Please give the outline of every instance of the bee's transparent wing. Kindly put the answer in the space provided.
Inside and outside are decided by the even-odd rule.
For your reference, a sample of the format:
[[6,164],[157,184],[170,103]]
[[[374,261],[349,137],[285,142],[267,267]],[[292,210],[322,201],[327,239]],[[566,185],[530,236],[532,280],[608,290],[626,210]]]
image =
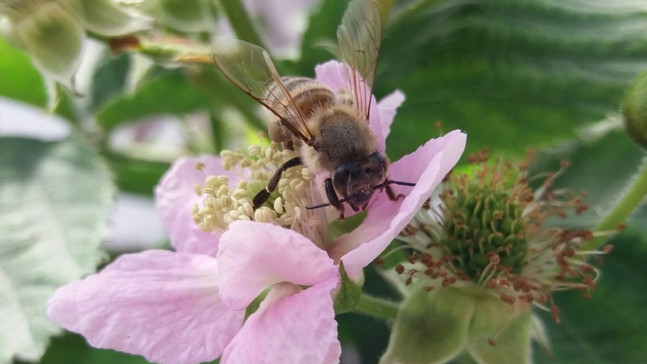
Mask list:
[[213,58],[217,66],[230,81],[251,97],[277,116],[282,124],[296,136],[310,144],[312,136],[306,125],[304,116],[300,108],[296,105],[281,79],[267,52],[261,47],[237,39],[225,39],[215,44],[213,48]]
[[381,17],[379,7],[375,0],[354,0],[349,5],[343,16],[342,21],[337,31],[337,35],[341,60],[350,67],[349,74],[350,86],[355,104],[360,114],[368,119],[372,92],[381,43]]

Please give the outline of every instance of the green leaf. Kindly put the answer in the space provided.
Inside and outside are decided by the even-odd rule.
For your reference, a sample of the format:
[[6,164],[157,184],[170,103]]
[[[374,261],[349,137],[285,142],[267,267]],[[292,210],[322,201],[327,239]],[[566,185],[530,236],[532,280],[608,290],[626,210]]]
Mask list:
[[151,195],[155,186],[157,185],[163,174],[170,168],[168,163],[149,161],[127,157],[116,153],[107,153],[105,156],[109,163],[111,169],[115,175],[120,190],[135,193],[147,195]]
[[131,56],[127,54],[122,54],[117,57],[109,58],[98,66],[92,78],[90,98],[90,106],[92,110],[96,110],[110,101],[118,97],[126,91],[125,88],[129,69],[131,65]]
[[[116,364],[149,364],[150,362],[143,357],[107,349],[98,349],[90,346],[82,336],[68,332],[61,336],[53,339],[45,354],[39,364]],[[217,364],[218,360],[209,363]]]
[[107,231],[105,225],[112,202],[114,190],[108,169],[89,146],[77,134],[72,134],[67,140],[51,143],[29,139],[0,138],[0,248],[0,315],[3,319],[0,324],[0,363],[7,363],[13,355],[24,360],[36,361],[42,355],[50,336],[61,330],[45,316],[46,302],[58,287],[93,271],[103,257],[98,248]]
[[[293,74],[308,76],[314,76],[314,66],[334,58],[332,51],[337,45],[336,32],[344,12],[348,6],[348,1],[332,0],[326,0],[321,3],[318,11],[314,12],[309,21],[309,26],[303,37],[301,53],[302,55],[298,67],[297,65],[291,70]],[[334,47],[331,50],[330,46]]]
[[555,180],[554,185],[557,189],[569,189],[575,192],[586,190],[585,202],[589,205],[589,209],[586,213],[579,215],[572,215],[567,219],[554,221],[555,225],[573,228],[592,228],[598,221],[619,199],[618,194],[625,189],[640,166],[645,154],[629,137],[624,130],[609,130],[591,137],[585,137],[568,141],[540,151],[536,160],[533,165],[530,175],[546,172],[556,172],[559,168],[561,160],[569,160],[569,165],[562,175]]
[[145,83],[133,94],[123,95],[107,105],[97,113],[97,119],[100,125],[109,130],[123,123],[132,122],[147,116],[167,114],[180,115],[209,107],[209,102],[202,93],[191,84],[184,71],[179,70],[168,72]]
[[47,98],[43,80],[40,74],[35,68],[25,53],[13,47],[0,37],[0,75],[0,95],[19,100],[38,106],[45,106]]
[[376,93],[380,96],[400,87],[408,98],[398,113],[387,145],[391,156],[395,158],[413,150],[415,146],[438,134],[433,123],[441,121],[445,131],[457,128],[467,131],[469,138],[467,152],[471,153],[487,145],[499,153],[520,153],[529,145],[545,145],[573,137],[575,127],[603,118],[610,112],[617,110],[626,86],[647,66],[647,14],[638,3],[625,2],[558,0],[520,0],[452,1],[422,0],[394,10],[395,17],[385,30],[380,65],[376,79]]
[[142,357],[128,354],[112,350],[98,349],[89,346],[83,337],[79,335],[69,333],[65,333],[62,337],[58,337],[53,339],[48,349],[39,364],[111,364],[115,363],[124,364],[148,364],[149,362]]

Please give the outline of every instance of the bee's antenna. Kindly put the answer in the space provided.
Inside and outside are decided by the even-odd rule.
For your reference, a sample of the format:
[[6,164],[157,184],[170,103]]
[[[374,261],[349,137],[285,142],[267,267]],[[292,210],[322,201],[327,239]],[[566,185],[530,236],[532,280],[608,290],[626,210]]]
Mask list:
[[380,189],[392,184],[408,186],[413,187],[417,184],[410,182],[399,181],[387,179],[382,183],[378,185],[373,187],[375,189]]
[[[316,205],[308,206],[305,207],[306,209],[311,210],[329,206],[333,205],[329,202],[328,203],[324,203]],[[348,200],[346,199],[342,199],[338,201],[340,204],[345,202]]]
[[309,206],[304,207],[309,210],[311,210],[326,207],[332,205],[329,203],[323,203],[321,204]]

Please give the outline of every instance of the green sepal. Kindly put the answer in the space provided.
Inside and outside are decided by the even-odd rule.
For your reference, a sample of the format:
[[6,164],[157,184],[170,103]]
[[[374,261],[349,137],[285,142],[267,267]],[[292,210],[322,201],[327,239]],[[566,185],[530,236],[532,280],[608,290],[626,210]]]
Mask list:
[[475,302],[473,296],[455,287],[437,288],[429,293],[419,286],[404,302],[399,311],[394,324],[391,337],[386,352],[379,362],[383,364],[392,363],[423,364],[442,363],[453,358],[461,352],[468,340],[469,328],[475,307]]
[[92,32],[100,35],[109,37],[122,36],[151,28],[153,23],[153,19],[142,16],[133,12],[129,12],[125,7],[120,6],[112,0],[76,0],[69,3],[71,7],[81,22],[84,28]]
[[340,288],[339,288],[334,299],[334,309],[336,314],[341,314],[353,310],[359,303],[363,282],[358,284],[348,276],[342,261],[340,260],[339,269],[341,280]]
[[467,348],[472,358],[480,364],[520,364],[531,363],[531,330],[532,318],[530,306],[519,304],[511,305],[502,301],[499,297],[488,294],[475,296],[475,310],[470,326]]

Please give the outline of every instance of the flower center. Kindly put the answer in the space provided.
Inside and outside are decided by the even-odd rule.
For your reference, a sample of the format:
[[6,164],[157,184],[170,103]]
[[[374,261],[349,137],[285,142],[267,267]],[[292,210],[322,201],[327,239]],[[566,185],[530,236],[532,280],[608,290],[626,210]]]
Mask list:
[[[253,198],[260,191],[266,188],[268,182],[279,167],[287,161],[297,156],[294,151],[280,148],[278,144],[273,143],[264,147],[258,145],[250,146],[246,153],[229,151],[223,151],[221,155],[223,168],[231,174],[228,175],[208,176],[203,184],[196,186],[196,193],[202,197],[201,203],[193,207],[194,222],[204,231],[225,230],[233,221],[246,220],[271,223],[295,230],[316,242],[327,242],[326,230],[320,225],[328,223],[319,211],[308,211],[305,207],[312,204],[314,190],[311,186],[315,176],[310,170],[302,166],[289,168],[283,172],[276,189],[271,193],[267,201],[257,208],[253,209]],[[234,186],[231,185],[234,179],[238,180]]]
[[453,265],[464,274],[474,279],[480,276],[490,264],[493,259],[499,259],[499,267],[504,267],[514,273],[519,273],[525,264],[528,244],[527,237],[530,226],[530,218],[522,214],[533,200],[532,190],[525,184],[515,184],[516,172],[506,166],[498,167],[485,166],[470,178],[466,175],[452,176],[441,196],[444,203],[444,219],[446,236],[443,246],[447,253],[454,257]]
[[594,289],[598,271],[586,262],[585,256],[603,254],[598,251],[579,252],[580,243],[593,237],[593,233],[586,230],[570,230],[548,227],[545,221],[554,217],[565,217],[569,208],[579,214],[588,208],[582,201],[582,195],[554,189],[552,184],[557,174],[547,174],[542,185],[534,191],[531,187],[524,168],[515,169],[508,164],[498,162],[494,165],[477,166],[468,174],[455,174],[450,176],[436,199],[426,204],[400,236],[413,251],[408,260],[409,269],[401,264],[395,269],[398,274],[406,274],[406,285],[411,284],[414,279],[431,279],[425,290],[431,290],[436,285],[449,286],[458,282],[462,286],[476,286],[496,294],[505,302],[513,305],[517,300],[542,306],[549,300],[554,318],[558,321],[558,310],[550,298],[551,291],[575,288],[587,293]]

